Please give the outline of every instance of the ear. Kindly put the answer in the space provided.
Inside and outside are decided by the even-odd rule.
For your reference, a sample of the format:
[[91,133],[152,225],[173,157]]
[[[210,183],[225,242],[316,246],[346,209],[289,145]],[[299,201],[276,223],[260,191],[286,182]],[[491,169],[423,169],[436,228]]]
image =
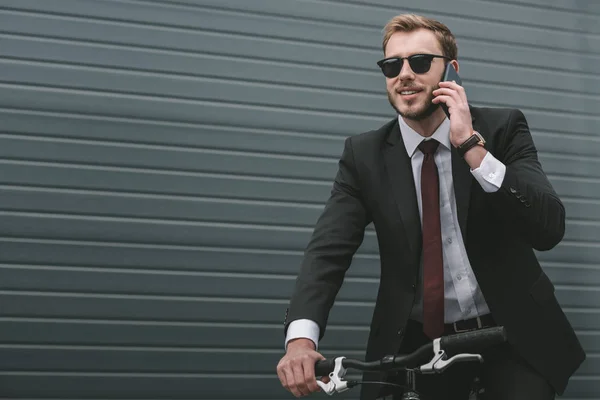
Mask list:
[[459,73],[459,64],[457,60],[453,60],[449,62],[454,66],[454,67],[457,73]]

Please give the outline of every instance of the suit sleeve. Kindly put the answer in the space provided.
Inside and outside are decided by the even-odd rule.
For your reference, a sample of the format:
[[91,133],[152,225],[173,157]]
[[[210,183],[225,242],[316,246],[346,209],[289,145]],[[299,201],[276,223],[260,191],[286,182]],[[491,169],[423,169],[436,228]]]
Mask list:
[[556,246],[563,238],[565,230],[565,208],[545,174],[539,161],[537,150],[535,146],[525,117],[520,110],[512,110],[505,133],[501,140],[501,149],[498,153],[502,154],[502,160],[506,167],[505,175],[500,189],[496,192],[490,194],[495,208],[502,216],[506,217],[518,228],[514,234],[522,234],[535,250],[549,250]]
[[316,223],[312,236],[307,246],[291,300],[284,328],[286,333],[290,322],[299,319],[308,319],[316,322],[319,327],[319,340],[323,337],[329,313],[354,255],[363,241],[365,228],[371,220],[365,205],[358,180],[351,138],[347,138],[345,144],[331,192],[323,211]]

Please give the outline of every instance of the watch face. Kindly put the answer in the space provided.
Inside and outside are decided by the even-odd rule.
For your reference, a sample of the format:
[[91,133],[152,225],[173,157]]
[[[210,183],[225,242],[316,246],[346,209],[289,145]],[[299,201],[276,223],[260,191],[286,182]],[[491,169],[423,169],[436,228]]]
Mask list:
[[478,137],[480,144],[482,144],[482,145],[486,143],[485,139],[483,137],[479,132],[475,131],[474,130],[474,134]]

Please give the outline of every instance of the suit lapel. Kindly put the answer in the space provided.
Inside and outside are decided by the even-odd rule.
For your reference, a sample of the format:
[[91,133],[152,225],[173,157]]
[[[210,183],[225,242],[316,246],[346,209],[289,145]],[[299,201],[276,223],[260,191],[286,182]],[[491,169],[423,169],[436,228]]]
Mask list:
[[388,137],[384,154],[384,160],[387,176],[393,196],[402,220],[412,254],[418,254],[421,244],[421,224],[419,214],[411,162],[406,150],[400,131],[398,121],[393,126]]

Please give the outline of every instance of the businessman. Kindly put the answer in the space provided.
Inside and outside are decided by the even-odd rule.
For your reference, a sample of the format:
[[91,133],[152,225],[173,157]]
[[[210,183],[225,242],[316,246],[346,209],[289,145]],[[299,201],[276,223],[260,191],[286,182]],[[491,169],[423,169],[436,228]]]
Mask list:
[[[380,284],[370,328],[365,359],[373,360],[389,354],[404,353],[443,335],[501,325],[507,329],[508,343],[486,351],[481,369],[465,363],[449,368],[446,373],[417,380],[424,399],[467,399],[474,377],[478,375],[487,400],[547,400],[563,393],[571,376],[586,356],[571,326],[556,299],[553,284],[540,267],[533,250],[550,250],[562,240],[565,228],[565,208],[544,173],[524,115],[520,110],[469,107],[464,89],[455,82],[440,82],[448,62],[458,71],[456,40],[449,29],[438,21],[415,15],[397,15],[385,26],[383,45],[384,58],[378,62],[385,78],[389,101],[398,116],[375,130],[347,138],[332,191],[305,252],[285,322],[286,353],[276,368],[281,384],[298,398],[319,390],[314,373],[314,362],[323,358],[318,352],[318,343],[325,333],[328,315],[352,259],[363,239],[365,227],[372,222],[377,233],[380,256]],[[362,385],[361,400],[371,400],[388,394],[382,385]],[[382,373],[365,373],[364,380],[403,383],[400,376]],[[449,119],[440,105],[448,107]]]

